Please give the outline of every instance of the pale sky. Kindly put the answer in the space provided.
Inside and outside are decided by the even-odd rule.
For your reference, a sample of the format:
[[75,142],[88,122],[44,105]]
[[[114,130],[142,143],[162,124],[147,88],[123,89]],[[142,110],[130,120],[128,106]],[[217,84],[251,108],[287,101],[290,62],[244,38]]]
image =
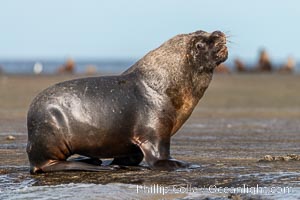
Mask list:
[[176,34],[192,32],[198,30],[212,31],[221,30],[230,36],[229,53],[231,59],[238,57],[249,60],[257,58],[258,49],[265,46],[273,59],[280,60],[290,56],[300,60],[300,1],[294,0],[281,1],[277,0],[253,0],[249,1],[233,0],[220,1],[200,0],[181,1],[171,0],[132,1],[112,0],[107,1],[91,0],[0,0],[0,59],[51,59],[69,57],[80,59],[106,59],[110,58],[133,59],[138,58]]

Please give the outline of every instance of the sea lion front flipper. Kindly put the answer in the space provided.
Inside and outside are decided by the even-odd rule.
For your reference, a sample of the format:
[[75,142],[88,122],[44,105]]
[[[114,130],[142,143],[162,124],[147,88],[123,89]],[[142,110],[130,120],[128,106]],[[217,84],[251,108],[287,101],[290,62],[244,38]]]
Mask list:
[[154,169],[165,170],[173,170],[183,168],[187,168],[192,164],[185,162],[181,161],[171,158],[170,153],[170,137],[167,136],[170,134],[155,134],[153,130],[148,134],[143,134],[145,135],[152,136],[148,138],[150,139],[144,138],[143,137],[143,141],[137,141],[137,143],[141,149],[144,155],[145,159],[145,160],[150,167],[150,168]]
[[154,145],[148,143],[147,145],[141,145],[143,146],[147,146],[151,148],[143,147],[142,147],[145,154],[145,159],[147,163],[152,169],[165,170],[174,170],[182,168],[187,168],[191,165],[189,163],[181,161],[171,158],[171,156],[166,152],[169,152],[169,146],[163,146],[159,145],[157,149],[156,149]]
[[183,168],[189,168],[190,164],[190,163],[185,162],[174,159],[168,159],[166,160],[160,160],[156,161],[153,167],[154,169],[163,170],[173,170]]

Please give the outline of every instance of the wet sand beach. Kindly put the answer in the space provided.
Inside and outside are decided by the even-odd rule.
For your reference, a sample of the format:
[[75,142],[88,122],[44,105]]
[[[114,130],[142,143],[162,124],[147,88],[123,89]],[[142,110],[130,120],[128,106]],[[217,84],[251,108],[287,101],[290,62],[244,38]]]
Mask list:
[[[171,172],[149,170],[142,167],[135,167],[108,172],[99,172],[95,173],[85,172],[64,172],[35,175],[30,175],[27,157],[25,150],[27,141],[26,114],[29,104],[36,94],[47,87],[57,82],[75,78],[81,76],[0,76],[0,199],[39,199],[43,197],[50,199],[171,199],[229,199],[300,199],[300,161],[270,161],[259,162],[265,155],[278,156],[285,156],[291,154],[300,155],[300,76],[288,74],[241,74],[221,75],[217,74],[190,118],[187,122],[172,139],[171,154],[174,158],[195,163],[202,167],[192,170],[182,170]],[[236,188],[249,188],[248,192],[237,192],[233,194]],[[264,192],[255,195],[254,188],[258,188]],[[161,190],[155,192],[155,187]],[[162,187],[166,194],[162,194]],[[270,191],[273,186],[274,190]]]

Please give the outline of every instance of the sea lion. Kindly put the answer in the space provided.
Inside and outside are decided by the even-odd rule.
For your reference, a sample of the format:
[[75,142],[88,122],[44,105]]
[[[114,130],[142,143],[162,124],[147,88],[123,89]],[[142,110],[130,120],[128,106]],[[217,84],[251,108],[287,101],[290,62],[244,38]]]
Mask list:
[[[189,117],[210,83],[215,67],[226,60],[228,55],[225,34],[219,31],[209,33],[202,31],[198,31],[191,33],[178,35],[165,42],[155,50],[151,51],[122,74],[117,76],[107,76],[77,79],[56,84],[37,95],[30,106],[27,117],[28,135],[27,151],[30,164],[30,173],[76,170],[95,171],[110,170],[111,166],[100,166],[97,160],[101,158],[114,158],[112,165],[138,165],[144,158],[149,167],[155,169],[172,169],[188,167],[189,163],[172,159],[170,155],[170,139]],[[89,163],[65,160],[74,153],[91,158]]]
[[69,58],[70,59],[67,59],[65,63],[57,69],[57,73],[60,74],[73,74],[75,70],[75,65],[76,67],[75,61],[73,59]]
[[283,65],[279,68],[279,72],[287,73],[291,73],[294,72],[296,64],[295,60],[291,57],[288,57],[288,58],[285,64]]
[[223,74],[230,74],[231,73],[231,69],[230,71],[229,67],[222,63],[223,64],[221,64],[215,69],[214,73]]
[[246,68],[244,63],[241,59],[237,58],[234,60],[234,65],[237,72],[247,72],[248,70]]
[[259,58],[257,66],[257,70],[260,72],[271,72],[273,68],[270,58],[266,50],[264,49],[263,48],[260,52]]

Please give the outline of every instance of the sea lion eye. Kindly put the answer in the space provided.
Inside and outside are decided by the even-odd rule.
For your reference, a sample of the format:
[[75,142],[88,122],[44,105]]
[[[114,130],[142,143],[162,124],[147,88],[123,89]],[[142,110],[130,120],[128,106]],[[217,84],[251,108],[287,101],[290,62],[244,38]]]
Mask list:
[[196,48],[199,50],[204,50],[205,48],[205,44],[204,44],[200,42],[199,42],[196,44]]

